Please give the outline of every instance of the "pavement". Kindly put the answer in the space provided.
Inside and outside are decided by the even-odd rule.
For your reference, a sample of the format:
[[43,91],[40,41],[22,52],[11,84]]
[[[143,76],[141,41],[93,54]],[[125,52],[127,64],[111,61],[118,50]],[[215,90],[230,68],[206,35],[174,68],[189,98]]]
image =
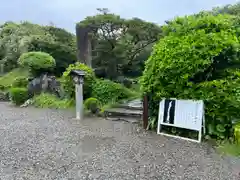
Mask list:
[[109,180],[240,180],[240,159],[232,157],[222,156],[216,153],[212,147],[204,143],[200,144],[161,136],[153,132],[147,132],[143,130],[137,125],[124,122],[112,121],[105,120],[98,118],[86,118],[82,121],[75,120],[73,112],[65,110],[57,110],[29,108],[16,108],[6,103],[0,102],[0,180]]

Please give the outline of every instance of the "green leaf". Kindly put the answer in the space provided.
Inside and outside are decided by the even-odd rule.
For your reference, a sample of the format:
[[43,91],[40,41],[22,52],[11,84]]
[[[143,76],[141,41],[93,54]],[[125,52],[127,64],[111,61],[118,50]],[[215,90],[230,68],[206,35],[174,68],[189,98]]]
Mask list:
[[223,133],[227,130],[225,129],[223,124],[217,124],[216,129],[218,132],[219,132]]

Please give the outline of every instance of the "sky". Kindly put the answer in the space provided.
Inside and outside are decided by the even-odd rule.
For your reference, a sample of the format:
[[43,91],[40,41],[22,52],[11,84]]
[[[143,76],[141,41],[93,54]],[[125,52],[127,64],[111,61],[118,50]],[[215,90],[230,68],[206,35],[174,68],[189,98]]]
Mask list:
[[0,11],[0,23],[4,23],[6,21],[12,21],[16,22],[23,21],[28,21],[39,24],[46,25],[52,22],[55,26],[67,29],[68,31],[75,32],[75,24],[83,19],[87,16],[95,15],[97,12],[96,8],[108,8],[111,12],[119,15],[124,18],[129,18],[136,17],[162,25],[165,20],[169,20],[177,16],[181,16],[196,13],[202,10],[211,10],[213,7],[236,3],[240,0],[85,0],[87,1],[81,0],[1,0]]

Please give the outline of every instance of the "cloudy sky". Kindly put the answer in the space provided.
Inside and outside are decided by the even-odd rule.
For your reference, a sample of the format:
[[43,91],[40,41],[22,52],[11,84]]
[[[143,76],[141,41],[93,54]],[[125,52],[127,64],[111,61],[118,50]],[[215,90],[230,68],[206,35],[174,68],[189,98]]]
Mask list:
[[1,0],[0,11],[0,23],[11,20],[12,21],[18,21],[25,20],[40,24],[48,24],[52,22],[57,26],[64,28],[70,31],[74,32],[75,27],[75,23],[83,20],[87,16],[96,14],[96,8],[108,8],[112,12],[120,15],[125,18],[138,17],[145,20],[150,21],[161,24],[166,20],[168,20],[174,17],[198,12],[202,10],[209,10],[213,7],[220,6],[227,4],[232,4],[238,2],[238,0],[84,0],[16,0]]

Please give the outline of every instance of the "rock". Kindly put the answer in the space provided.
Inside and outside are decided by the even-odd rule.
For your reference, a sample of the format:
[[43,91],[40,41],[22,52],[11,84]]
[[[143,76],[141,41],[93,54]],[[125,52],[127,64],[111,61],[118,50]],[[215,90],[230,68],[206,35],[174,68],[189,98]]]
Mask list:
[[28,89],[30,96],[33,96],[35,94],[40,94],[42,92],[47,92],[55,94],[59,97],[61,97],[62,96],[61,85],[59,81],[57,81],[55,76],[49,76],[46,74],[44,74],[39,77],[33,78],[35,79],[30,79],[30,81],[28,85]]
[[4,92],[0,91],[0,101],[9,101],[9,94],[6,92]]
[[33,104],[33,100],[32,99],[28,99],[25,103],[20,106],[22,109],[22,107],[26,107]]

